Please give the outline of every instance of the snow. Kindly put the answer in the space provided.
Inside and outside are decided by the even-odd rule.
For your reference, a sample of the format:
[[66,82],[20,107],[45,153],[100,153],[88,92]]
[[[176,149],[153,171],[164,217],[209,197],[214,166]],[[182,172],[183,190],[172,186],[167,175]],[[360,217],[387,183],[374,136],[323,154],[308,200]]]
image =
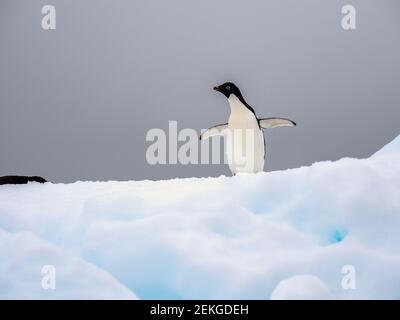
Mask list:
[[[0,186],[0,298],[24,298],[47,299],[73,298],[160,299],[271,299],[400,299],[400,136],[369,159],[346,159],[316,163],[311,166],[289,170],[231,177],[179,179],[164,181],[95,182],[77,182],[73,184],[37,184]],[[55,265],[57,285],[56,290],[46,290],[41,287],[43,265]],[[356,271],[356,289],[345,289],[342,285],[344,265],[352,265]]]
[[[108,273],[78,257],[73,255],[58,247],[41,240],[31,232],[10,233],[0,230],[0,276],[0,298],[5,299],[108,299],[138,299],[135,295]],[[44,290],[42,286],[42,268],[49,265],[56,267],[56,283],[54,291]]]
[[276,300],[309,300],[316,299],[323,300],[321,299],[327,300],[333,298],[327,285],[323,282],[317,277],[313,275],[297,275],[287,279],[281,280],[271,295],[271,299]]

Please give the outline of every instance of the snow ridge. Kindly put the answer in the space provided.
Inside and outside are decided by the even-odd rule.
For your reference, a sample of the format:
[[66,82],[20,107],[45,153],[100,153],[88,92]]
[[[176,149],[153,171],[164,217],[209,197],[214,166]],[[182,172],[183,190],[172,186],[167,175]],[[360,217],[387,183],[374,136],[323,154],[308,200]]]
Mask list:
[[[68,299],[75,298],[155,299],[159,298],[182,299],[289,299],[293,298],[326,299],[400,299],[400,137],[368,159],[344,159],[334,162],[320,162],[308,167],[289,170],[232,177],[180,179],[164,181],[99,182],[79,182],[72,184],[37,184],[0,186],[0,298]],[[43,265],[53,265],[57,272],[57,286],[55,290],[44,290],[41,284],[43,276],[41,270]],[[356,272],[356,289],[343,289],[343,266],[353,266]]]

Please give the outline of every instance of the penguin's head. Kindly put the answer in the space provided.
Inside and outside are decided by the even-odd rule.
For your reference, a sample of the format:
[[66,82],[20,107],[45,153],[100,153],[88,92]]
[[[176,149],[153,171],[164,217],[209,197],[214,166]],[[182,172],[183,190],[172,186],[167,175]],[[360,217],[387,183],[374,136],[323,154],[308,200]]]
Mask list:
[[28,177],[28,181],[32,182],[45,183],[47,182],[44,178],[36,176],[31,176],[33,177]]
[[236,85],[231,82],[227,82],[225,83],[220,85],[213,88],[215,90],[223,94],[228,98],[229,98],[232,93],[238,97],[241,96],[240,90],[239,89]]

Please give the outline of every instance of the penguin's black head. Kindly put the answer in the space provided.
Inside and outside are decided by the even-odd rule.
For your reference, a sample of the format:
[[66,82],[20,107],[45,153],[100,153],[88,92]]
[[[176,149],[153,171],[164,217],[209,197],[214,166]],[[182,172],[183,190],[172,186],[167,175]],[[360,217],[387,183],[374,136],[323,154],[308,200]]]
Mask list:
[[44,178],[36,176],[31,176],[33,177],[28,177],[28,181],[32,182],[45,183],[47,182]]
[[236,85],[231,82],[227,82],[223,84],[215,87],[213,89],[222,93],[223,94],[228,98],[229,98],[231,94],[234,94],[255,116],[255,112],[253,108],[246,102],[241,93],[239,89]]
[[213,89],[223,94],[224,94],[228,99],[231,94],[235,94],[237,97],[241,96],[240,90],[239,89],[236,85],[231,82],[227,82],[223,84],[215,87]]

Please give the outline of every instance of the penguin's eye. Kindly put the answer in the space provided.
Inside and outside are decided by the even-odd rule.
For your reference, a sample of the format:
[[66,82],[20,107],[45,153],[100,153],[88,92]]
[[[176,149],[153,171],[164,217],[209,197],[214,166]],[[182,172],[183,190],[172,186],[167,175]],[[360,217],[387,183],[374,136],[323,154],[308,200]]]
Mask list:
[[230,86],[228,86],[230,85],[226,86],[226,90],[230,90]]

